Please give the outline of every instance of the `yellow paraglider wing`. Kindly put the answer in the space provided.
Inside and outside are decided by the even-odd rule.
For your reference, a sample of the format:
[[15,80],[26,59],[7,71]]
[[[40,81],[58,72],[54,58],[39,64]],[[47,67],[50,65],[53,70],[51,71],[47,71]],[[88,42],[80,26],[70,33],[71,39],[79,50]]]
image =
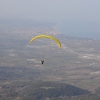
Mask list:
[[59,40],[52,36],[43,34],[42,35],[38,35],[34,37],[30,40],[30,44],[31,43],[35,40],[39,38],[47,38],[51,39],[56,42],[59,48],[61,48],[61,44]]

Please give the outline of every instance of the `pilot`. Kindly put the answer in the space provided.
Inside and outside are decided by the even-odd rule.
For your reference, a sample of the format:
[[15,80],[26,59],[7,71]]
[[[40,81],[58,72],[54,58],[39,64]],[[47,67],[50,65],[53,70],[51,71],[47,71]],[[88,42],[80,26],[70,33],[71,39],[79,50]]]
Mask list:
[[41,60],[42,65],[44,62],[44,60]]

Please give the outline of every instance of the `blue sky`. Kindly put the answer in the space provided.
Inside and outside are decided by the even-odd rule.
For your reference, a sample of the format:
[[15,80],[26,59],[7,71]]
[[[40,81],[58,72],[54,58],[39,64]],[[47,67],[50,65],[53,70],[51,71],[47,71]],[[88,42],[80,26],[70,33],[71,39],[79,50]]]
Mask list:
[[[92,31],[93,32],[92,33],[96,31],[99,35],[100,33],[99,27],[100,25],[100,0],[0,0],[0,19],[5,19],[3,18],[10,19],[30,19],[40,21],[51,22],[55,22],[63,24],[63,23],[68,22],[67,26],[69,25],[71,26],[66,28],[72,28],[68,30],[72,30],[74,27],[74,30],[79,30],[80,33],[80,29],[78,28],[77,28],[75,29],[74,25],[71,24],[75,24],[77,27],[81,25],[82,25],[83,28],[82,29],[86,28],[87,33]],[[88,29],[86,25],[90,26],[89,27],[89,29]],[[72,32],[68,31],[66,32],[70,33]],[[92,30],[91,29],[92,27]]]

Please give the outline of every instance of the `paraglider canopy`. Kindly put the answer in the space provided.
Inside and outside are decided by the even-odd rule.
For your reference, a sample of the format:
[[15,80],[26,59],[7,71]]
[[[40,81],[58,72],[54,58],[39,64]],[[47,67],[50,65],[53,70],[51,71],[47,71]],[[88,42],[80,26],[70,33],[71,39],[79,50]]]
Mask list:
[[31,43],[35,40],[39,38],[48,38],[56,42],[54,43],[57,43],[58,47],[61,48],[61,44],[59,40],[56,38],[52,36],[43,34],[42,35],[38,35],[34,37],[30,40],[30,44]]

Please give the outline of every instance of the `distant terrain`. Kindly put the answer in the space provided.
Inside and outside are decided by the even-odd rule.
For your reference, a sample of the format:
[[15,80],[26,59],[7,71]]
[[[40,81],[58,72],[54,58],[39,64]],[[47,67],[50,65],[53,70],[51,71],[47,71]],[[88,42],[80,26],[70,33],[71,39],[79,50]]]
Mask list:
[[[83,98],[90,100],[94,100],[93,98],[97,99],[100,98],[100,45],[100,40],[95,39],[83,38],[67,36],[64,34],[62,34],[55,29],[55,23],[49,23],[26,21],[13,21],[15,20],[10,21],[0,20],[0,100],[31,100],[40,96],[39,100],[79,100],[83,100]],[[55,37],[60,41],[62,45],[62,49],[59,49],[54,41],[47,39],[39,39],[35,41],[31,44],[29,42],[31,38],[39,34],[47,34],[51,35]],[[44,60],[44,64],[42,66],[41,63],[42,58]],[[51,94],[53,94],[55,93],[54,97],[51,97]],[[45,92],[43,93],[45,94],[41,94],[41,91]],[[45,86],[49,84],[51,86]]]

